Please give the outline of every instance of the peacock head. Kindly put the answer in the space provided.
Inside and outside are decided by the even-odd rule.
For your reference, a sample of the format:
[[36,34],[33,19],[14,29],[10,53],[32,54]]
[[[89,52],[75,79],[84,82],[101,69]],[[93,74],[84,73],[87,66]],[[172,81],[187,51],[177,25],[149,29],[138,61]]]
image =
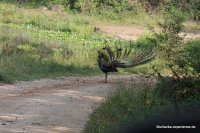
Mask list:
[[103,53],[99,53],[98,57],[101,58],[105,57],[104,56],[104,54]]
[[98,58],[103,58],[103,54],[99,49],[98,54]]

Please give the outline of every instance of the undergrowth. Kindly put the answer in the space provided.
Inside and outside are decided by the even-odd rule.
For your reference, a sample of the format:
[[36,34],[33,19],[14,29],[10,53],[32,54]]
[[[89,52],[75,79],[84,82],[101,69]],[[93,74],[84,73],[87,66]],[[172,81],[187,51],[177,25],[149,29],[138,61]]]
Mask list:
[[51,76],[62,76],[72,74],[92,74],[99,73],[95,60],[94,56],[96,56],[95,53],[91,53],[90,50],[96,50],[96,48],[92,46],[87,46],[80,44],[72,44],[65,42],[57,41],[37,40],[33,38],[28,36],[22,29],[22,31],[18,30],[14,32],[11,30],[3,29],[0,39],[0,52],[1,58],[0,69],[1,79],[7,82],[12,82],[16,80],[26,80]]
[[[95,107],[93,112],[90,116],[90,118],[85,127],[83,133],[119,133],[124,132],[128,133],[137,132],[147,132],[152,130],[158,132],[155,127],[158,125],[180,124],[186,123],[190,124],[195,122],[199,119],[198,112],[200,107],[199,98],[199,91],[195,92],[194,91],[191,86],[187,86],[192,90],[184,90],[188,88],[182,88],[182,94],[180,95],[181,92],[174,92],[171,88],[177,84],[171,80],[166,79],[167,83],[160,80],[149,80],[147,83],[147,79],[138,78],[139,83],[133,81],[129,85],[122,83],[120,83],[111,90],[113,90],[103,103]],[[180,99],[181,98],[183,99],[178,102],[179,109],[177,110],[174,100],[174,96],[178,94]],[[191,82],[189,78],[182,81],[182,86],[184,86]],[[195,81],[196,82],[200,81],[191,79],[195,83],[192,85],[196,85]],[[198,86],[197,90],[199,90],[200,86]]]

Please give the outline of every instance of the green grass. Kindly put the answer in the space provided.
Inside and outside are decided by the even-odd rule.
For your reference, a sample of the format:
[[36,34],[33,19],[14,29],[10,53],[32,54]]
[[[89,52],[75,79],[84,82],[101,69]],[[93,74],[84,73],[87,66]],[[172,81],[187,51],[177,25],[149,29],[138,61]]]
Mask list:
[[118,124],[120,123],[121,127],[126,126],[129,120],[133,118],[137,121],[141,121],[145,119],[148,115],[147,111],[151,109],[154,106],[161,105],[161,101],[167,104],[167,102],[162,101],[162,99],[158,98],[160,97],[154,93],[156,92],[153,88],[146,84],[141,85],[133,84],[129,85],[128,87],[122,83],[121,83],[113,90],[115,91],[111,93],[111,95],[107,97],[106,101],[96,108],[90,116],[90,119],[87,124],[83,132],[86,133],[106,133],[111,129],[115,130],[116,133],[120,128]]
[[[139,8],[129,12],[128,11],[124,11],[117,13],[113,13],[115,12],[111,9],[107,10],[102,10],[100,15],[97,11],[93,11],[89,13],[84,13],[82,14],[70,12],[54,12],[49,10],[35,9],[21,9],[16,6],[12,4],[1,4],[0,9],[1,13],[0,16],[0,21],[4,23],[10,23],[21,24],[32,25],[40,27],[41,29],[45,29],[52,30],[52,29],[64,31],[80,31],[85,32],[86,29],[85,26],[87,27],[92,25],[101,24],[137,24],[147,26],[152,26],[156,24],[155,17],[159,17],[154,14],[146,14],[144,10]],[[6,7],[11,7],[9,8]],[[89,32],[91,31],[86,31]]]
[[[12,4],[6,4],[0,3],[0,29],[2,34],[0,34],[0,55],[1,53],[0,71],[1,79],[5,79],[8,82],[12,82],[16,80],[25,80],[53,76],[60,76],[72,74],[82,74],[86,75],[91,74],[99,74],[100,72],[96,60],[98,48],[101,48],[107,44],[112,45],[125,45],[130,43],[127,41],[121,40],[108,37],[104,34],[92,31],[95,25],[112,24],[138,24],[153,27],[156,23],[155,18],[155,14],[147,14],[142,10],[137,9],[137,12],[123,12],[116,14],[111,11],[102,11],[102,15],[96,12],[92,13],[81,14],[69,12],[55,12],[47,10],[27,8],[19,8]],[[155,72],[151,69],[153,64],[159,66],[163,66],[164,62],[157,59],[150,63],[140,66],[128,69],[120,69],[120,72],[125,73],[140,73],[151,74]],[[144,45],[148,45],[149,41],[148,38],[152,36],[151,33],[147,33],[135,42],[131,42],[132,46]],[[164,73],[168,73],[168,70],[162,68]]]
[[[162,95],[161,90],[164,90],[164,94],[167,90],[166,85],[162,82],[158,82],[158,84],[153,86],[146,82],[142,80],[142,82],[138,84],[133,83],[128,85],[123,83],[119,83],[118,85],[114,87],[110,94],[103,103],[95,107],[93,112],[90,116],[89,120],[82,133],[120,133],[126,131],[127,128],[134,129],[134,131],[140,130],[140,131],[144,130],[150,126],[154,126],[151,128],[155,128],[159,121],[163,122],[166,121],[171,122],[176,120],[177,116],[177,110],[175,105],[173,101],[173,95],[169,95],[166,97]],[[199,103],[199,93],[196,95],[191,94],[180,101],[179,108],[181,111],[180,115],[184,118],[190,120],[195,119],[187,116],[192,115],[191,109],[194,111],[198,111],[193,103]],[[189,108],[186,105],[189,104],[194,105],[194,108]],[[172,86],[176,84],[175,83],[170,85]],[[177,92],[172,92],[175,93]]]
[[200,44],[199,46],[200,42],[200,39],[194,39],[196,40],[191,40],[187,42],[187,45],[185,49],[186,50],[186,54],[185,55],[186,61],[190,62],[189,63],[188,65],[191,67],[192,71],[194,71],[198,73],[200,73],[200,66],[199,68],[200,64],[200,57],[199,59],[200,55],[200,51],[199,53],[200,49]]
[[[30,17],[26,16],[26,14],[31,13],[33,9],[28,10],[23,10],[25,13],[23,14],[18,11],[16,11],[20,9],[17,9],[13,11],[8,10],[8,14],[12,16],[9,17],[10,20],[9,22],[4,19],[0,24],[1,33],[0,40],[0,50],[2,57],[0,67],[1,65],[0,73],[6,82],[13,82],[16,80],[27,80],[31,79],[47,77],[52,76],[61,76],[75,74],[83,75],[98,74],[100,73],[99,69],[97,65],[97,53],[98,49],[106,45],[104,44],[115,45],[124,45],[130,42],[111,38],[103,34],[99,33],[94,33],[92,30],[92,24],[88,23],[87,24],[87,20],[83,21],[80,17],[75,15],[70,19],[63,19],[62,14],[56,15],[50,15],[45,12],[43,14],[39,14],[39,11],[35,13]],[[10,19],[10,17],[15,17],[18,19]],[[3,9],[4,13],[7,9]],[[68,28],[68,30],[64,30],[64,28]],[[20,19],[17,18],[21,15]],[[62,23],[57,25],[56,23]],[[71,25],[67,25],[68,22]],[[51,19],[53,20],[51,23]],[[135,46],[134,42],[132,42]],[[57,21],[54,23],[52,22]]]
[[110,38],[105,35],[98,33],[93,33],[93,22],[91,22],[93,18],[85,15],[78,14],[74,14],[58,13],[50,11],[45,11],[38,9],[21,9],[11,4],[0,4],[0,28],[1,32],[0,37],[0,52],[1,56],[0,71],[1,80],[8,82],[13,82],[17,80],[27,80],[52,76],[79,75],[84,75],[99,74],[100,72],[98,68],[96,60],[97,52],[98,48],[103,47],[106,42],[114,45],[120,41],[115,39]]
[[113,94],[111,94],[108,98],[107,96],[106,102],[104,102],[96,109],[93,112],[90,116],[90,119],[87,124],[85,128],[84,133],[104,133],[114,125],[122,121],[128,121],[129,117],[133,115],[133,113],[135,113],[134,115],[137,115],[146,109],[149,109],[153,101],[148,101],[148,99],[153,100],[148,98],[151,97],[150,95],[146,100],[145,95],[145,90],[151,90],[150,87],[145,88],[141,87],[134,87],[136,88],[130,87],[126,87],[122,85],[124,84],[119,84]]
[[89,34],[94,31],[92,27],[94,18],[88,16],[83,14],[73,14],[65,12],[55,12],[47,10],[37,9],[27,9],[29,8],[22,9],[17,7],[17,6],[10,4],[0,4],[0,12],[1,10],[0,17],[0,22],[6,24],[13,24],[21,26],[22,25],[24,26],[37,28],[41,30],[50,30],[68,32],[77,32],[83,34]]
[[[97,65],[95,65],[96,61],[93,57],[96,56],[96,52],[90,52],[96,50],[96,47],[80,44],[73,44],[65,42],[57,41],[37,40],[33,37],[29,37],[22,29],[22,31],[16,30],[16,31],[4,29],[2,32],[4,33],[0,38],[0,53],[1,55],[0,74],[4,75],[1,78],[5,77],[5,81],[10,82],[17,80],[27,80],[31,79],[38,78],[53,76],[61,76],[74,74],[83,75],[96,74],[100,72],[98,69]],[[17,34],[22,33],[19,35]],[[7,80],[10,79],[10,81]]]
[[127,43],[129,42],[116,40],[102,35],[99,36],[95,34],[91,35],[85,35],[75,32],[62,32],[46,30],[40,30],[39,28],[31,27],[27,27],[19,25],[13,24],[0,24],[1,29],[0,40],[0,51],[1,59],[0,70],[1,80],[8,82],[13,82],[17,80],[28,80],[38,78],[57,76],[78,75],[92,75],[101,73],[98,67],[96,59],[97,59],[97,53],[98,49],[104,46],[105,41],[110,44],[114,45]]

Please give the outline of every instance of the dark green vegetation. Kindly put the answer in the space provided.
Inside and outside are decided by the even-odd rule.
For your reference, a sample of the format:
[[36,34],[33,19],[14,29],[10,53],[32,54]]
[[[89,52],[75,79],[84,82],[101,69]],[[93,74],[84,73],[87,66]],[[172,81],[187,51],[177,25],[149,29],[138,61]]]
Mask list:
[[[86,133],[101,133],[108,132],[109,128],[114,128],[117,124],[123,122],[121,123],[125,126],[130,118],[138,115],[142,113],[143,115],[143,111],[147,110],[153,105],[151,104],[156,104],[155,101],[158,102],[156,97],[152,95],[154,90],[151,89],[151,87],[142,85],[137,87],[132,87],[138,85],[133,84],[128,87],[121,84],[119,84],[114,91],[114,93],[109,96],[106,100],[106,102],[102,103],[98,108],[94,110],[93,114],[91,114],[91,118],[86,127],[84,131]],[[136,117],[138,118],[136,119],[142,119],[140,118]]]
[[[148,128],[146,132],[150,131],[148,129],[152,128],[155,132],[160,132],[155,129],[156,125],[180,125],[176,123],[171,120],[176,120],[180,119],[176,116],[180,114],[174,107],[173,99],[170,97],[174,94],[170,94],[167,96],[163,96],[160,90],[162,89],[166,89],[163,93],[172,88],[166,88],[163,83],[159,84],[155,86],[151,83],[153,81],[147,81],[147,79],[141,78],[141,82],[140,85],[136,84],[130,84],[129,86],[125,86],[121,84],[117,85],[111,95],[107,97],[106,102],[102,103],[97,109],[96,108],[90,116],[91,118],[88,123],[84,131],[86,133],[120,133],[124,132],[128,129],[133,129],[131,130],[135,132],[142,129]],[[189,126],[192,122],[189,121],[195,118],[199,118],[199,114],[194,111],[199,111],[199,95],[191,95],[186,97],[185,97],[179,105],[181,112],[182,117],[185,118],[191,123],[185,124]],[[188,103],[189,104],[193,105],[194,100],[198,104],[197,108],[195,104],[195,106],[191,108],[187,108]],[[188,109],[187,113],[184,109]],[[175,85],[170,83],[169,85]],[[168,120],[170,122],[164,122]],[[126,133],[132,133],[131,131]],[[193,117],[190,116],[193,115]]]

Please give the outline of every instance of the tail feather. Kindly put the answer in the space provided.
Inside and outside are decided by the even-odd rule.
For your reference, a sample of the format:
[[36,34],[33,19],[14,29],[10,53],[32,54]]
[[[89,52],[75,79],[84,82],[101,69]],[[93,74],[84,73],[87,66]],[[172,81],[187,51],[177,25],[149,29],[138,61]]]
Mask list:
[[126,46],[126,52],[124,53],[124,57],[127,58],[131,53],[132,49],[130,47],[128,51],[128,49]]
[[116,59],[119,59],[121,57],[122,53],[122,49],[121,48],[117,48],[116,55]]
[[110,47],[106,47],[107,52],[109,56],[110,60],[113,60],[114,54]]
[[[104,64],[101,64],[105,66],[105,67],[118,68],[116,67],[126,68],[133,67],[139,65],[144,64],[154,59],[155,55],[154,53],[155,53],[153,48],[138,50],[133,49],[130,47],[126,47],[123,52],[122,48],[115,47],[114,49],[110,47],[106,46],[100,53],[102,53],[105,55],[102,58],[103,61],[104,59]],[[107,59],[108,58],[110,59]]]

